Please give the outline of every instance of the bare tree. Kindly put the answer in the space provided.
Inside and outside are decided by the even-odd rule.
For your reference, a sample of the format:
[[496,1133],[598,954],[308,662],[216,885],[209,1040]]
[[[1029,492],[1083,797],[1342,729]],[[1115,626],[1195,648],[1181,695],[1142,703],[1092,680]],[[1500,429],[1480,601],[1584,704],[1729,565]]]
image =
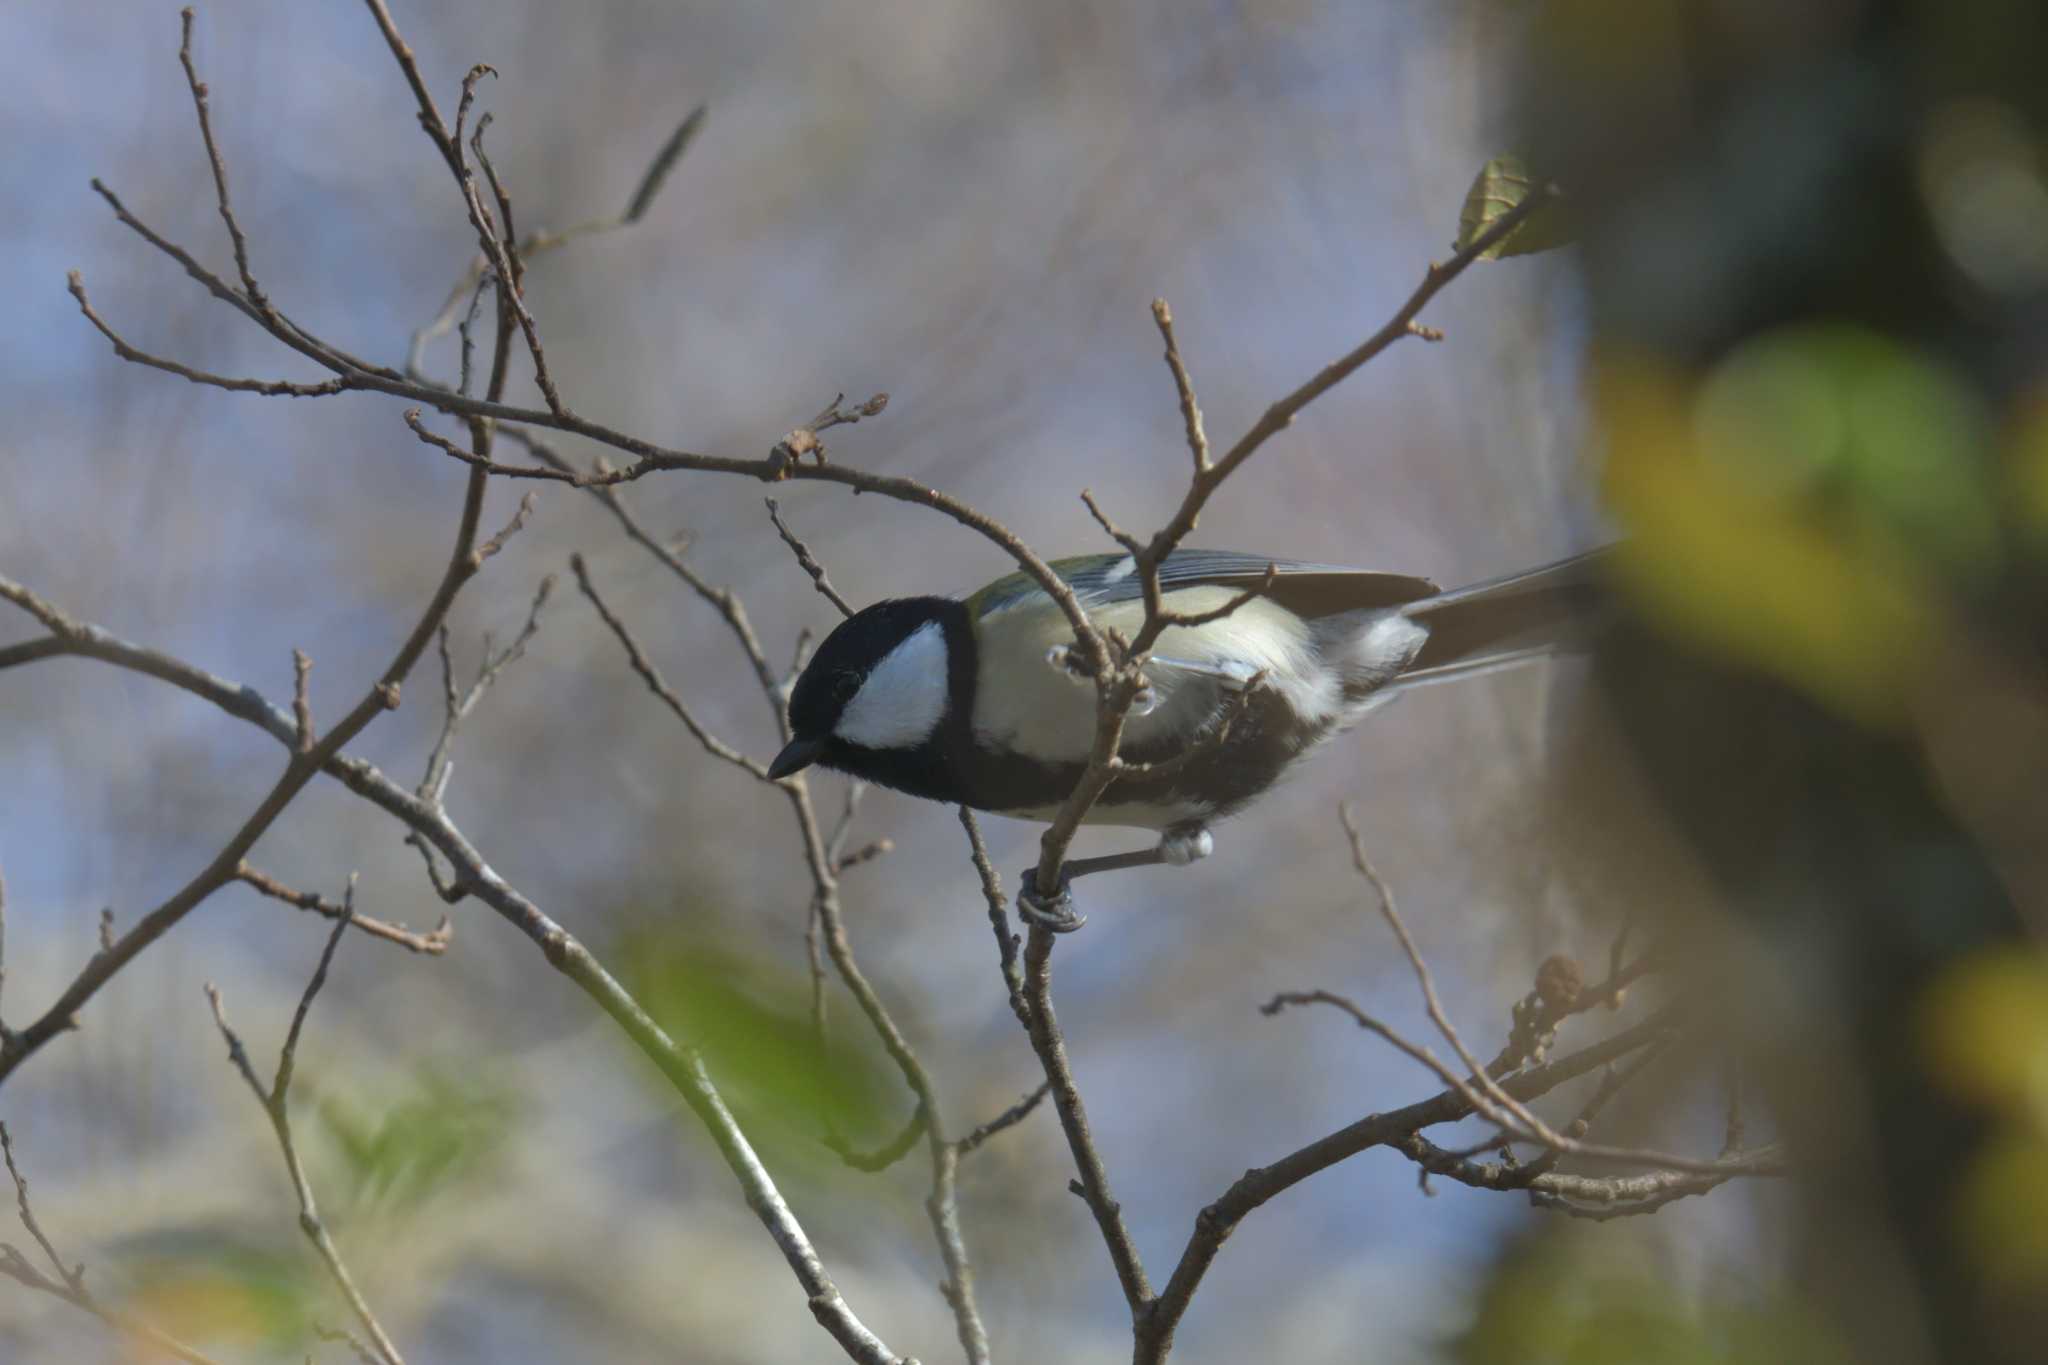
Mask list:
[[[703,123],[700,108],[674,130],[618,215],[556,233],[519,233],[512,199],[484,147],[490,115],[475,111],[486,65],[464,76],[451,123],[383,0],[366,0],[476,239],[476,257],[399,366],[358,357],[290,317],[254,273],[259,247],[237,221],[185,10],[180,55],[236,269],[233,280],[211,271],[95,180],[115,218],[269,338],[330,375],[313,383],[214,374],[131,345],[70,276],[79,309],[122,359],[229,392],[309,399],[359,391],[402,399],[404,421],[422,444],[468,468],[445,570],[387,664],[334,719],[320,721],[312,661],[297,651],[290,704],[79,619],[28,586],[0,576],[0,595],[34,620],[41,633],[0,649],[0,671],[64,655],[88,658],[165,682],[266,733],[285,750],[281,774],[229,840],[182,887],[98,950],[57,997],[17,1029],[0,1026],[0,1084],[71,1028],[102,988],[221,888],[237,881],[334,923],[265,1086],[209,986],[217,1028],[274,1131],[299,1202],[299,1222],[342,1296],[356,1329],[334,1332],[362,1358],[397,1365],[402,1359],[321,1220],[286,1105],[306,1015],[348,928],[429,956],[450,947],[449,921],[426,933],[358,914],[352,886],[339,902],[298,890],[248,861],[257,842],[322,773],[400,823],[442,902],[480,901],[523,935],[651,1060],[713,1139],[742,1196],[786,1261],[811,1314],[854,1361],[909,1361],[847,1301],[692,1040],[668,1033],[590,950],[494,867],[445,806],[458,732],[496,682],[540,637],[553,579],[541,583],[518,635],[460,681],[446,623],[451,604],[532,516],[535,493],[492,535],[481,524],[485,491],[496,480],[578,488],[612,514],[621,535],[721,617],[781,739],[788,739],[787,697],[809,642],[770,652],[738,592],[713,582],[641,522],[626,486],[651,477],[711,476],[831,483],[924,508],[991,541],[1058,603],[1073,631],[1072,652],[1096,690],[1096,726],[1089,765],[1042,838],[1035,884],[1056,886],[1072,840],[1095,800],[1132,765],[1118,755],[1125,719],[1144,689],[1150,649],[1181,618],[1164,605],[1158,571],[1217,494],[1312,402],[1404,338],[1442,339],[1417,320],[1433,298],[1542,211],[1552,196],[1543,186],[1476,223],[1369,336],[1282,397],[1220,454],[1213,449],[1167,302],[1152,305],[1191,461],[1184,493],[1167,522],[1147,537],[1123,529],[1085,490],[1080,496],[1105,533],[1131,555],[1143,590],[1144,624],[1128,639],[1099,626],[1044,558],[998,518],[923,482],[828,461],[824,432],[883,414],[886,394],[846,408],[843,394],[756,458],[670,448],[580,414],[560,390],[523,284],[535,257],[576,240],[639,222]],[[1165,1360],[1184,1314],[1233,1229],[1273,1196],[1363,1151],[1384,1146],[1410,1159],[1420,1176],[1524,1194],[1534,1206],[1590,1219],[1645,1214],[1738,1177],[1782,1174],[1786,1160],[1775,1145],[1745,1147],[1734,1107],[1720,1151],[1695,1157],[1592,1141],[1603,1107],[1667,1051],[1692,1007],[1681,997],[1609,1035],[1554,1056],[1557,1035],[1660,968],[1654,950],[1629,957],[1618,939],[1604,980],[1588,985],[1569,958],[1547,962],[1495,1056],[1483,1063],[1445,1011],[1423,959],[1346,813],[1350,859],[1414,971],[1429,1020],[1452,1056],[1410,1039],[1333,989],[1306,989],[1274,997],[1264,1012],[1313,1003],[1332,1006],[1430,1071],[1431,1094],[1324,1134],[1250,1170],[1199,1211],[1171,1273],[1156,1289],[1122,1216],[1069,1056],[1053,993],[1055,933],[1040,923],[1019,934],[972,813],[959,811],[996,947],[1000,985],[1042,1068],[1043,1082],[1002,1112],[971,1126],[950,1119],[925,1060],[859,963],[841,904],[846,875],[890,850],[888,839],[852,847],[858,791],[828,817],[801,774],[775,781],[762,761],[719,735],[578,556],[569,565],[579,591],[619,644],[626,665],[708,756],[785,798],[808,872],[811,1027],[825,1039],[829,979],[845,987],[908,1090],[909,1112],[894,1136],[872,1151],[827,1135],[848,1168],[879,1171],[921,1149],[930,1174],[925,1204],[961,1353],[972,1363],[990,1360],[959,1194],[960,1163],[1050,1095],[1085,1202],[1130,1315],[1134,1360]],[[443,721],[418,783],[405,786],[348,747],[401,699],[431,645],[440,663]],[[0,1273],[94,1314],[184,1360],[207,1357],[101,1308],[37,1224],[10,1146],[20,1217],[52,1268],[0,1247]],[[824,564],[767,500],[768,520],[822,596],[849,613]],[[1566,1121],[1545,1119],[1534,1103],[1596,1072],[1601,1078]],[[1478,1146],[1440,1147],[1427,1131],[1476,1116],[1490,1131]],[[459,376],[447,384],[427,372],[430,345],[453,331],[459,343]],[[551,433],[589,439],[618,457],[582,466],[550,444]],[[545,402],[536,408],[508,401],[508,386],[524,364]],[[454,436],[430,428],[428,411],[454,420]]]

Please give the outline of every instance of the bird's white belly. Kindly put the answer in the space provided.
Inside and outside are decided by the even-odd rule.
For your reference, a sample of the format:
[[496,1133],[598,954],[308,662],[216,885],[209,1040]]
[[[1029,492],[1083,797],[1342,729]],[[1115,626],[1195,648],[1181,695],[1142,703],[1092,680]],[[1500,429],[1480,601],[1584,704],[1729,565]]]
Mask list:
[[[1213,814],[1213,808],[1194,802],[1166,803],[1118,803],[1111,799],[1096,801],[1082,821],[1084,825],[1135,828],[1161,831],[1181,825],[1205,823]],[[1049,823],[1057,816],[1058,804],[998,811],[994,813],[1011,818]]]
[[[1096,727],[1096,693],[1091,680],[1067,675],[1046,659],[1050,650],[1071,641],[1071,630],[1056,606],[1043,599],[989,617],[981,629],[973,731],[978,746],[1050,763],[1086,763]],[[1263,685],[1281,693],[1297,714],[1308,720],[1334,719],[1339,703],[1334,682],[1318,662],[1307,626],[1298,615],[1260,598],[1242,606],[1228,618],[1196,629],[1173,627],[1163,633],[1153,653],[1163,660],[1180,660],[1244,679],[1263,672]],[[1156,696],[1151,710],[1127,716],[1123,741],[1127,751],[1194,732],[1215,712],[1216,680],[1160,663],[1147,671]],[[1184,615],[1216,610],[1236,595],[1223,587],[1204,586],[1167,593],[1167,605]],[[1144,621],[1142,602],[1122,602],[1089,611],[1097,624],[1134,636]],[[1135,818],[1120,823],[1151,824]]]

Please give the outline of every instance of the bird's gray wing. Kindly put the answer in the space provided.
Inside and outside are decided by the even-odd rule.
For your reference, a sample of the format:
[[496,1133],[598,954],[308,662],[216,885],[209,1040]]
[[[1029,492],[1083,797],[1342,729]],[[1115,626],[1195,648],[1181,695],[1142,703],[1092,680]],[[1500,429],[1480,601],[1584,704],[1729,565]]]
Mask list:
[[[1263,581],[1270,566],[1275,578],[1265,596],[1308,620],[1362,608],[1398,606],[1434,595],[1439,588],[1427,579],[1223,550],[1182,548],[1170,555],[1159,571],[1162,591],[1213,584],[1243,590]],[[1103,554],[1056,560],[1049,566],[1072,587],[1085,606],[1092,607],[1139,599],[1143,589],[1128,554]],[[992,583],[967,601],[977,618],[1018,606],[1033,598],[1043,599],[1042,589],[1028,576],[1018,572]]]

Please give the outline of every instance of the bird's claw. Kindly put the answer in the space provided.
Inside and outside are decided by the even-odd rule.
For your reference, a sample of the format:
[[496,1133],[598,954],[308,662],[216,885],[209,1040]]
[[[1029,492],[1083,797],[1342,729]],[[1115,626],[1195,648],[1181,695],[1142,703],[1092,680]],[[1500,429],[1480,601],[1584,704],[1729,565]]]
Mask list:
[[1028,924],[1056,933],[1069,933],[1084,926],[1088,919],[1074,909],[1069,880],[1063,873],[1057,891],[1049,898],[1037,892],[1036,867],[1027,867],[1022,874],[1017,901],[1017,913]]

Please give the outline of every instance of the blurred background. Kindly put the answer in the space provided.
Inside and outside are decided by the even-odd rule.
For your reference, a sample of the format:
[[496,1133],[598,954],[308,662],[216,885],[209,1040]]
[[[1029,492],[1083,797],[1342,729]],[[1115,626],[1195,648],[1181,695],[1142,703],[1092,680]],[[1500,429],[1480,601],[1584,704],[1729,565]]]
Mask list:
[[[2048,978],[2039,969],[2048,420],[2041,390],[2048,201],[2032,7],[1256,0],[1242,5],[459,3],[395,9],[445,111],[472,62],[523,231],[615,214],[670,128],[702,101],[708,122],[645,221],[536,261],[527,293],[572,408],[667,445],[752,458],[839,393],[892,395],[883,417],[826,436],[835,461],[930,481],[997,515],[1049,555],[1100,548],[1077,491],[1148,530],[1179,501],[1187,457],[1148,302],[1167,297],[1215,440],[1230,442],[1272,401],[1378,326],[1450,244],[1467,184],[1488,157],[1515,149],[1570,187],[1576,248],[1476,267],[1429,309],[1444,343],[1401,345],[1313,406],[1211,505],[1196,542],[1469,581],[1631,535],[1620,581],[1635,622],[1595,658],[1406,697],[1225,828],[1210,861],[1088,884],[1089,928],[1060,947],[1056,994],[1097,1136],[1140,1248],[1163,1279],[1200,1208],[1247,1167],[1438,1087],[1335,1015],[1258,1016],[1274,991],[1327,986],[1420,1036],[1412,977],[1352,874],[1334,807],[1347,798],[1473,1046],[1491,1053],[1546,955],[1602,964],[1618,924],[1678,945],[1713,1025],[1615,1118],[1614,1138],[1712,1153],[1729,1058],[1752,1076],[1751,1137],[1792,1132],[1818,1174],[1795,1188],[1730,1187],[1624,1223],[1571,1223],[1368,1152],[1247,1219],[1187,1314],[1176,1358],[1425,1361],[2028,1359],[2048,1270]],[[259,400],[119,363],[63,291],[68,268],[133,343],[220,373],[317,378],[113,221],[86,178],[220,270],[231,266],[177,56],[175,5],[28,2],[0,17],[14,171],[0,186],[12,324],[0,330],[0,566],[76,615],[286,698],[294,646],[312,655],[315,715],[338,715],[399,644],[444,564],[463,479],[380,399]],[[484,906],[462,904],[443,958],[348,936],[300,1047],[294,1111],[330,1227],[408,1358],[434,1361],[835,1360],[704,1133],[612,1028]],[[847,1170],[818,1140],[828,1125],[879,1142],[910,1104],[841,992],[828,1057],[805,1046],[807,878],[783,800],[706,756],[641,687],[584,601],[558,590],[537,638],[464,729],[447,801],[487,859],[696,1037],[855,1310],[899,1351],[951,1355],[917,1157],[880,1176]],[[238,886],[222,892],[116,980],[0,1097],[44,1225],[103,1295],[230,1359],[302,1359],[312,1325],[346,1318],[303,1240],[270,1131],[227,1065],[200,987],[211,980],[267,1068],[326,927]],[[204,5],[194,44],[257,276],[295,319],[353,352],[395,364],[467,263],[475,241],[373,22],[357,5]],[[68,659],[0,678],[0,864],[7,886],[6,1018],[30,1019],[90,954],[101,907],[127,926],[202,867],[276,776],[272,741],[161,685]],[[853,947],[929,1066],[956,1132],[1002,1110],[1040,1077],[1004,997],[975,880],[951,812],[871,792],[852,839],[895,842],[844,887]],[[964,1162],[961,1213],[997,1358],[1092,1361],[1128,1354],[1128,1318],[1048,1110]],[[578,491],[542,486],[535,521],[465,592],[452,617],[458,664],[517,631],[537,584],[576,551],[720,735],[765,758],[774,733],[724,628]],[[756,484],[670,475],[625,490],[635,514],[744,599],[774,658],[836,618],[772,534]],[[849,598],[970,589],[1010,567],[979,537],[902,504],[795,484],[776,494]],[[328,782],[309,789],[251,859],[289,882],[425,928],[442,912],[396,825]],[[124,1346],[64,1305],[0,1283],[0,1357],[122,1359]],[[354,751],[415,781],[440,722],[431,660]],[[1037,827],[986,821],[1006,877],[1035,855]],[[1637,1017],[1666,986],[1568,1026],[1567,1046]]]

